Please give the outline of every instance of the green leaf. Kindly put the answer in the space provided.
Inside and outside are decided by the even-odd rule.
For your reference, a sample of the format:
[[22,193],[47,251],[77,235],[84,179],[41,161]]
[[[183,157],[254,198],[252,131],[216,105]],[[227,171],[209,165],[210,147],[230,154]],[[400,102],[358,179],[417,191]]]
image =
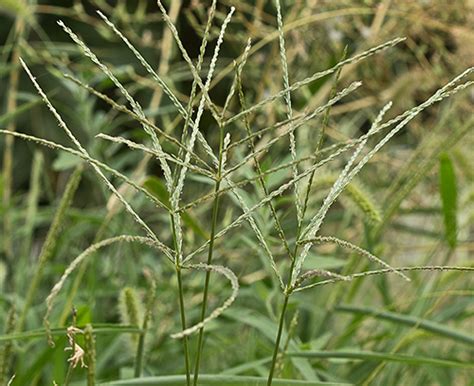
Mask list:
[[331,256],[326,256],[309,253],[307,258],[303,264],[303,269],[324,269],[328,270],[335,269],[339,269],[347,264],[347,260],[342,259]]
[[447,153],[441,153],[439,160],[440,161],[439,168],[439,187],[441,198],[445,229],[445,237],[448,244],[451,248],[455,248],[457,243],[457,191],[456,178],[452,161]]
[[367,361],[379,361],[400,362],[412,365],[427,365],[462,368],[474,368],[474,363],[465,363],[453,360],[449,360],[440,358],[432,358],[428,357],[402,354],[385,353],[366,351],[355,351],[357,350],[341,351],[311,351],[291,352],[287,353],[288,356],[312,358],[334,358],[357,359]]
[[346,305],[342,305],[335,308],[336,311],[362,315],[366,315],[396,323],[405,325],[430,332],[437,335],[448,338],[474,347],[474,336],[446,327],[442,324],[419,318],[392,312],[383,311],[375,309],[360,307],[355,307]]
[[52,166],[55,171],[62,171],[70,169],[76,166],[81,163],[82,159],[78,157],[69,153],[63,151],[59,151],[57,157],[54,161]]
[[[202,386],[208,385],[237,386],[263,386],[267,385],[267,377],[241,376],[234,376],[206,374],[199,375],[199,385]],[[185,384],[185,375],[171,375],[165,376],[138,378],[98,384],[101,386],[146,386],[144,385],[150,386],[154,385],[181,386]],[[273,379],[272,385],[286,385],[284,386],[303,385],[312,386],[349,385],[347,384],[322,382],[316,381],[309,381],[285,379]]]
[[158,199],[165,205],[170,208],[169,195],[164,184],[160,179],[156,177],[150,176],[145,181],[143,185],[150,193]]

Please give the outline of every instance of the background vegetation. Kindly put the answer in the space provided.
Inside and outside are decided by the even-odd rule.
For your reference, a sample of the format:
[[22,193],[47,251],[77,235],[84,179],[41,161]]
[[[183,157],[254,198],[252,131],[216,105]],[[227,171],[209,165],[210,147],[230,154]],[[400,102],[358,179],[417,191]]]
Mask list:
[[[185,365],[182,341],[169,337],[182,329],[176,267],[146,245],[127,243],[111,245],[90,256],[66,281],[50,317],[55,346],[48,345],[43,319],[48,295],[72,260],[94,243],[122,234],[145,235],[87,162],[66,152],[4,134],[0,135],[1,162],[0,311],[1,337],[0,384],[25,385],[80,384],[132,379],[139,372],[145,377],[184,374]],[[122,105],[131,106],[109,77],[90,61],[56,22],[60,19],[83,40],[143,107],[146,118],[178,141],[162,141],[163,151],[182,156],[179,143],[184,122],[172,101],[125,44],[94,12],[99,9],[119,28],[186,107],[194,79],[155,1],[0,1],[0,3],[0,71],[1,129],[29,134],[71,147],[71,142],[40,97],[19,62],[21,57],[79,142],[92,156],[126,175],[164,205],[171,205],[160,160],[148,153],[96,137],[99,133],[122,137],[152,148],[152,142],[135,117],[118,110],[63,74],[71,75]],[[472,1],[354,1],[281,1],[289,85],[398,36],[407,38],[390,48],[312,82],[291,92],[293,115],[308,114],[358,79],[364,84],[295,130],[299,173],[327,155],[314,150],[339,145],[368,133],[375,118],[387,101],[394,102],[384,121],[426,101],[434,92],[474,63],[474,11]],[[471,272],[409,272],[410,283],[393,274],[337,282],[294,294],[289,299],[274,377],[320,383],[379,385],[472,385],[473,313]],[[421,112],[368,162],[331,208],[319,233],[352,242],[394,266],[472,266],[474,209],[472,109],[474,95],[471,87]],[[256,379],[231,376],[268,377],[284,297],[262,246],[250,224],[244,221],[213,245],[214,263],[230,268],[239,279],[239,295],[231,307],[206,326],[201,364],[202,383],[260,385]],[[275,2],[260,0],[233,1],[219,0],[200,74],[204,83],[222,24],[232,5],[236,8],[225,35],[208,94],[223,117],[230,117],[285,88]],[[287,135],[234,171],[232,181],[251,180],[238,190],[245,204],[252,207],[271,191],[292,179],[292,167],[257,175],[292,161]],[[291,261],[275,226],[275,213],[292,249],[296,243],[297,220],[294,189],[287,190],[254,213],[254,219],[286,282]],[[335,277],[320,277],[325,269],[341,276],[381,268],[335,240],[320,240],[304,262],[303,270],[320,270],[305,285]],[[164,2],[192,61],[197,64],[211,1]],[[163,243],[173,248],[173,228],[168,214],[108,172],[109,179]],[[190,254],[212,236],[213,197],[188,206],[182,214],[184,255]],[[227,126],[232,145],[253,133],[287,119],[288,107],[283,96]],[[309,219],[317,212],[351,154],[345,153],[316,171],[306,210]],[[183,269],[184,301],[188,327],[199,321],[205,273]],[[238,164],[255,149],[264,148],[286,128],[281,125],[228,150],[228,168]],[[183,190],[182,205],[194,202],[215,189],[213,180],[192,169]],[[242,204],[229,190],[221,195],[216,220],[217,231],[224,228],[242,213]],[[199,128],[216,154],[223,155],[221,129],[207,106]],[[207,315],[231,294],[229,282],[212,272]],[[235,74],[234,60],[241,57],[250,36],[252,43],[241,77],[242,88],[222,113]],[[86,368],[72,367],[66,347],[70,338],[86,351]],[[149,378],[150,383],[129,382],[124,384],[185,384],[184,378]],[[197,333],[188,337],[191,362],[197,357]],[[194,263],[207,261],[206,250],[194,256]],[[75,335],[65,329],[72,324],[86,331]],[[307,178],[300,183],[301,199],[309,183]],[[198,110],[201,87],[191,104]],[[203,159],[207,153],[199,146],[196,154]]]

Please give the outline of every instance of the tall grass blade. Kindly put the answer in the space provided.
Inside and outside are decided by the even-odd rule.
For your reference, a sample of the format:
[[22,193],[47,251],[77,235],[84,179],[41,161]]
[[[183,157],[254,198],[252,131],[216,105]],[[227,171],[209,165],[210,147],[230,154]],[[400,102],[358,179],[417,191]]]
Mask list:
[[320,359],[331,359],[335,358],[352,359],[366,361],[395,362],[405,363],[409,365],[418,366],[423,365],[448,367],[464,369],[474,369],[474,364],[467,362],[461,362],[456,360],[437,358],[433,358],[424,356],[388,353],[373,352],[369,351],[349,351],[339,350],[337,351],[312,351],[290,352],[286,354],[290,356]]
[[[200,377],[200,381],[199,385],[205,386],[210,385],[233,386],[262,386],[266,385],[266,378],[262,377],[248,376],[240,376],[220,375],[202,374]],[[150,377],[102,383],[99,386],[153,386],[157,385],[176,386],[182,386],[185,381],[185,375],[170,375],[168,376]],[[349,384],[343,383],[338,383],[300,380],[282,379],[274,379],[272,383],[276,385],[295,386],[303,385],[310,386],[349,386]]]
[[457,342],[471,346],[474,346],[474,337],[470,334],[459,331],[445,326],[439,323],[407,315],[365,307],[360,307],[345,305],[340,305],[335,308],[336,312],[341,312],[369,316],[374,317],[374,318],[400,324],[429,332],[435,335],[453,340]]
[[439,160],[439,187],[441,198],[444,222],[445,230],[445,237],[448,244],[452,249],[456,248],[457,242],[457,188],[456,177],[452,161],[447,153],[441,153]]

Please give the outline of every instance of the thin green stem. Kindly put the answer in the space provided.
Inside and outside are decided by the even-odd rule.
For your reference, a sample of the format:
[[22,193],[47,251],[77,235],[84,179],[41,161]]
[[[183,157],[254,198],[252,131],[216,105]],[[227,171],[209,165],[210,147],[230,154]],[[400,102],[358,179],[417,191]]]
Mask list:
[[270,371],[267,382],[267,386],[271,386],[277,361],[279,350],[280,343],[283,331],[284,321],[289,300],[290,293],[286,293],[285,296],[282,310],[280,316],[279,325],[273,354],[270,369]]
[[[292,282],[293,273],[296,262],[298,243],[295,244],[294,252],[290,267],[288,281],[285,292],[285,296],[283,306],[281,311],[278,330],[271,365],[268,379],[267,386],[271,386],[277,362],[279,350],[280,343],[282,335],[284,323],[285,318],[290,295],[293,291]],[[302,227],[302,221],[297,230],[297,239],[299,238]]]
[[[282,310],[280,316],[279,326],[271,364],[270,371],[267,383],[267,386],[271,386],[278,359],[279,348],[289,299],[293,289],[292,284],[293,273],[297,257],[298,244],[296,241],[293,254],[289,256],[292,260],[290,268],[288,281]],[[315,170],[310,174],[310,179],[307,187],[300,220],[297,225],[296,240],[298,241],[301,235],[304,217],[307,209],[313,178],[314,178]],[[321,147],[324,139],[324,132],[329,119],[329,107],[323,119],[322,131],[316,148],[315,155],[317,154]],[[336,80],[331,92],[330,100],[334,96],[336,89],[336,85],[341,71],[336,72]],[[344,51],[344,56],[346,55],[346,51]]]
[[[173,214],[170,214],[171,225],[172,229],[172,236],[175,249],[176,253],[175,258],[175,266],[178,285],[179,303],[181,323],[183,332],[186,328],[186,322],[184,302],[184,294],[182,281],[181,270],[180,254],[179,245],[177,241],[175,218]],[[187,386],[191,386],[190,371],[190,364],[189,353],[188,340],[187,336],[183,336],[183,347],[185,359],[185,368],[186,374]]]
[[[216,229],[218,210],[219,200],[219,196],[217,195],[214,201],[212,212],[212,216],[211,235],[208,255],[207,262],[208,266],[212,264],[214,244]],[[193,385],[196,386],[198,381],[201,355],[203,347],[204,326],[199,331],[197,347],[197,354],[194,371],[194,376]],[[206,271],[205,282],[204,286],[202,304],[201,308],[200,323],[204,320],[207,307],[208,294],[209,290],[210,277],[211,271]],[[219,180],[216,184],[216,191],[218,191],[220,183],[219,184]]]
[[[177,262],[176,269],[179,297],[180,313],[182,328],[183,332],[186,328],[186,320],[184,306],[184,301],[182,281],[181,272],[181,268]],[[183,346],[185,358],[186,383],[189,386],[191,385],[190,372],[190,362],[189,355],[188,340],[187,336],[183,336]]]

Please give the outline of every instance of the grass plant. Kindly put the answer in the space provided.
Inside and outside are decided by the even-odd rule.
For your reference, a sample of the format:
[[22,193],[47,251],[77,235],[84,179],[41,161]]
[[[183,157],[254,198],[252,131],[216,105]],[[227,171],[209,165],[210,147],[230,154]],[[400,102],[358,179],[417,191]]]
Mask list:
[[[377,70],[363,81],[366,61],[382,63],[393,53],[414,45],[412,36],[391,38],[382,33],[385,18],[400,17],[400,9],[386,1],[376,11],[360,6],[310,16],[299,2],[291,6],[278,0],[269,8],[261,1],[234,4],[212,0],[208,8],[173,1],[168,5],[158,0],[153,14],[142,1],[131,12],[125,3],[114,8],[104,1],[94,1],[95,15],[82,14],[83,4],[76,1],[76,11],[38,5],[35,12],[65,16],[56,23],[72,43],[63,43],[81,65],[61,58],[52,41],[47,54],[24,42],[26,22],[40,36],[46,35],[34,18],[16,17],[9,62],[5,120],[1,190],[3,224],[1,245],[9,270],[16,255],[22,270],[2,282],[5,326],[1,344],[0,382],[16,385],[30,384],[145,385],[270,385],[395,384],[396,379],[413,384],[465,382],[472,368],[467,354],[474,343],[468,333],[469,279],[474,269],[470,260],[472,227],[461,210],[473,203],[460,183],[454,148],[460,153],[473,124],[465,105],[467,91],[473,84],[474,67],[463,68],[429,89],[407,106],[393,91],[374,100],[363,96],[367,85],[377,84]],[[355,51],[350,44],[341,45],[325,66],[298,66],[308,54],[299,30],[317,19],[345,14],[358,18],[374,16],[365,40]],[[439,216],[434,229],[420,227],[418,220],[398,225],[425,238],[436,235],[420,258],[415,248],[403,254],[391,245],[399,243],[394,224],[406,209],[410,215]],[[39,95],[50,114],[43,130],[22,131],[16,119],[22,70],[35,90],[24,109],[40,109],[35,98]],[[26,195],[14,196],[14,139],[24,139],[35,150]],[[79,101],[75,113],[51,93],[36,62],[42,62]],[[107,51],[87,42],[87,34],[76,32],[71,14],[120,48],[119,62],[106,57]],[[54,206],[56,193],[41,175],[53,154],[65,183]],[[159,66],[152,61],[147,26],[163,23]],[[417,143],[410,158],[397,159],[391,144],[402,154],[405,136]],[[428,195],[409,200],[419,186],[439,189],[439,202]],[[185,19],[194,29],[196,42],[193,48],[179,25]],[[434,124],[429,115],[443,117],[427,138],[425,125]],[[433,183],[430,172],[438,165],[440,177]],[[43,242],[37,230],[50,223]],[[50,206],[43,208],[42,199],[49,194]],[[122,69],[123,58],[134,64]],[[258,16],[250,22],[247,18],[254,10]],[[130,26],[146,27],[139,33]],[[120,336],[128,334],[128,346]],[[449,305],[450,296],[460,299]],[[83,69],[74,73],[67,66]],[[351,304],[357,298],[364,306]]]

